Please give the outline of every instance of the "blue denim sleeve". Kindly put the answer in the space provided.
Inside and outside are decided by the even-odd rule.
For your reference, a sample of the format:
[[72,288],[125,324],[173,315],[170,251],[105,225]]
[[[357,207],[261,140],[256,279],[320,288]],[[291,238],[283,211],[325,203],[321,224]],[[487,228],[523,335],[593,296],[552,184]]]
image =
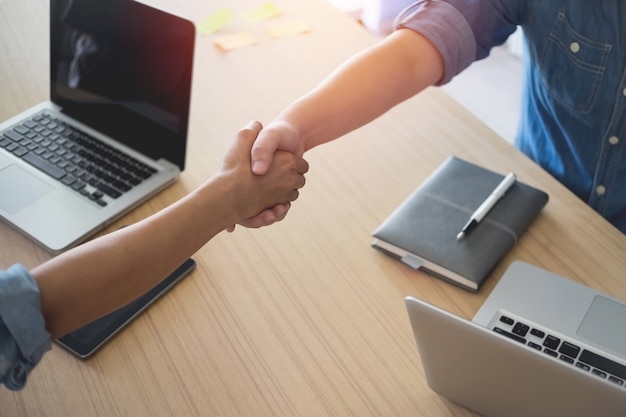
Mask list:
[[0,271],[0,380],[8,389],[17,390],[23,388],[30,372],[39,363],[45,352],[51,349],[50,334],[46,331],[44,319],[41,310],[40,291],[34,279],[22,265],[15,265],[4,271]]
[[408,7],[400,13],[395,22],[395,28],[406,28],[411,29],[425,36],[439,51],[442,56],[445,66],[444,76],[437,85],[443,85],[475,61],[486,57],[492,47],[502,44],[516,29],[520,15],[518,1],[514,0],[421,0]]

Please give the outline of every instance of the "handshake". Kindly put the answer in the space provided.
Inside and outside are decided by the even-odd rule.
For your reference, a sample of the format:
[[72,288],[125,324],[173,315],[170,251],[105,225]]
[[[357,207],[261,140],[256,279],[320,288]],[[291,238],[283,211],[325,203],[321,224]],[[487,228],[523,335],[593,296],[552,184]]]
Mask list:
[[310,169],[307,161],[302,158],[303,150],[295,146],[291,148],[283,145],[289,137],[276,128],[264,129],[260,122],[253,121],[239,131],[233,144],[225,155],[217,172],[207,183],[212,183],[216,181],[225,183],[225,196],[231,196],[227,200],[231,207],[234,217],[231,225],[225,229],[232,232],[237,224],[250,228],[258,228],[272,224],[285,218],[292,202],[298,198],[300,189],[305,185],[304,174]]

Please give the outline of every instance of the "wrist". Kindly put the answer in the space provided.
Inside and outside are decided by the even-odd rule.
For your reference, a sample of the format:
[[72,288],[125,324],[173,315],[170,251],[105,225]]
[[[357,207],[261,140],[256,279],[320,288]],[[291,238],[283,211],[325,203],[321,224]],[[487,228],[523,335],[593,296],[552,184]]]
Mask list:
[[278,150],[282,150],[290,152],[297,156],[302,156],[306,149],[306,135],[302,134],[307,131],[303,127],[304,125],[298,121],[297,112],[293,111],[294,112],[287,111],[270,123],[267,127],[268,130],[276,132],[277,135],[281,140],[283,146]]
[[215,174],[201,186],[187,196],[194,200],[199,207],[199,212],[202,213],[202,217],[207,218],[213,226],[216,226],[223,230],[231,226],[240,220],[239,205],[237,201],[237,192],[239,185],[233,180],[233,176],[217,174]]

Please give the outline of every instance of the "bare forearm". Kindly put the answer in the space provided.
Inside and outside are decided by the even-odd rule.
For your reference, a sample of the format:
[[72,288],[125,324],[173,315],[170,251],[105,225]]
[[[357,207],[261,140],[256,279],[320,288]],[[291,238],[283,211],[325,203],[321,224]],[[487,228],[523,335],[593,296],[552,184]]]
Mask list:
[[432,44],[421,35],[408,29],[403,29],[394,33],[377,45],[357,55],[343,64],[315,89],[286,108],[276,120],[286,122],[295,128],[304,141],[306,150],[339,137],[375,119],[396,105],[438,81],[443,75],[443,63],[441,57]]
[[117,232],[86,243],[70,252],[60,255],[31,272],[40,286],[42,297],[42,307],[48,329],[54,337],[64,334],[84,323],[92,320],[132,300],[155,285],[214,236],[232,223],[234,219],[232,212],[218,197],[224,195],[219,188],[220,184],[214,183],[199,192],[193,193],[158,214]]

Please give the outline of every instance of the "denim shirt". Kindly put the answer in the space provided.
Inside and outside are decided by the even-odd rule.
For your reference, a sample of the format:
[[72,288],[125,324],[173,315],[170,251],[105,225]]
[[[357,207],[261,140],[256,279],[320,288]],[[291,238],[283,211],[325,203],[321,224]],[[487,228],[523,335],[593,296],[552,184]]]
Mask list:
[[423,34],[438,48],[445,62],[445,75],[439,84],[444,84],[474,61],[487,57],[492,47],[502,44],[520,25],[523,29],[525,44],[522,113],[515,145],[625,234],[626,229],[626,3],[619,0],[433,0],[417,2],[403,11],[396,20],[396,28],[409,28]]
[[37,284],[30,274],[20,265],[14,265],[6,271],[0,271],[0,382],[10,389],[15,390],[23,388],[30,372],[39,362],[46,351],[51,349],[50,335],[45,329],[45,324],[41,311],[40,294]]

